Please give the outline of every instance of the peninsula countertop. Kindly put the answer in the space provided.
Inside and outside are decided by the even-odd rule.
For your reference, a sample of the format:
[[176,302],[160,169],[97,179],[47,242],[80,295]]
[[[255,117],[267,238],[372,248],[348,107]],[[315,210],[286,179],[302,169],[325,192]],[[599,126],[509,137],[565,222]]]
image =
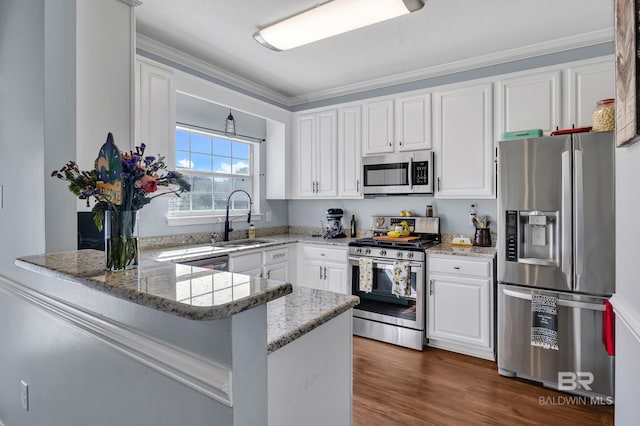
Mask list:
[[15,265],[47,276],[74,282],[128,301],[160,311],[193,320],[212,320],[225,318],[256,306],[274,300],[292,292],[292,284],[245,275],[207,269],[168,262],[160,262],[142,255],[138,268],[123,271],[111,272],[104,270],[104,252],[93,250],[74,251],[29,256],[16,259]]

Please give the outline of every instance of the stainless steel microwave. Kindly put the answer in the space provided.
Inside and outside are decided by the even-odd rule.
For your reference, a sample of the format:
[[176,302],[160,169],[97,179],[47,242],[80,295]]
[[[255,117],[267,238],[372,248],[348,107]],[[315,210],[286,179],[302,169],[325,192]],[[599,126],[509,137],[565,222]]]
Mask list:
[[434,155],[432,151],[411,152],[365,157],[363,159],[363,195],[391,195],[414,194],[433,194],[433,177]]

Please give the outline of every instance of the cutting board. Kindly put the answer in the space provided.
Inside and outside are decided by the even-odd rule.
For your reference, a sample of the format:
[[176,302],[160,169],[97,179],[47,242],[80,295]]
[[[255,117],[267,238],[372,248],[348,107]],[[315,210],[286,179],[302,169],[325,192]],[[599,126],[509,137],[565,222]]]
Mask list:
[[395,237],[384,236],[377,236],[372,238],[374,238],[374,240],[386,241],[399,242],[407,242],[414,241],[420,239],[420,237],[418,236]]

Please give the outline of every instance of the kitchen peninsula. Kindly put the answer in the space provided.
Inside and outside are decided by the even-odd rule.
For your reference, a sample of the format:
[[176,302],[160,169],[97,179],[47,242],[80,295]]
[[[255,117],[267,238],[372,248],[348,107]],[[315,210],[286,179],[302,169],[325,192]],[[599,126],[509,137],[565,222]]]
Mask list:
[[[33,287],[2,282],[4,289],[32,305],[64,330],[55,337],[64,345],[73,345],[82,350],[98,345],[89,351],[109,352],[110,365],[99,364],[102,354],[84,361],[89,371],[76,371],[81,376],[98,377],[105,382],[93,382],[91,392],[104,392],[115,409],[109,412],[104,424],[172,424],[183,410],[189,410],[190,424],[223,424],[268,424],[293,424],[307,416],[326,419],[327,413],[341,425],[351,422],[351,308],[359,302],[357,297],[300,287],[283,282],[155,260],[143,255],[138,269],[115,272],[104,272],[104,253],[93,249],[18,258],[15,265],[34,273]],[[39,380],[34,376],[29,384],[33,390],[32,406],[38,408]],[[79,410],[70,421],[77,424],[88,424],[89,419]],[[57,402],[72,412],[73,400]],[[150,412],[134,414],[134,408],[142,406]],[[53,350],[45,344],[40,351]]]

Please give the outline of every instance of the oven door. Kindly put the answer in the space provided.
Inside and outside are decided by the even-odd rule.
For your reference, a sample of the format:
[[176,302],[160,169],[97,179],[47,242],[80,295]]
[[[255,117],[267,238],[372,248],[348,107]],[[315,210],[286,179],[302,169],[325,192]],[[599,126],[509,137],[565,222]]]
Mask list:
[[372,291],[368,293],[360,290],[360,277],[359,256],[349,257],[350,279],[353,295],[360,297],[360,304],[355,307],[353,315],[356,317],[418,330],[424,330],[425,314],[424,310],[425,282],[424,264],[420,262],[409,262],[410,270],[411,296],[397,296],[392,294],[394,267],[396,261],[384,259],[373,259],[372,276]]

